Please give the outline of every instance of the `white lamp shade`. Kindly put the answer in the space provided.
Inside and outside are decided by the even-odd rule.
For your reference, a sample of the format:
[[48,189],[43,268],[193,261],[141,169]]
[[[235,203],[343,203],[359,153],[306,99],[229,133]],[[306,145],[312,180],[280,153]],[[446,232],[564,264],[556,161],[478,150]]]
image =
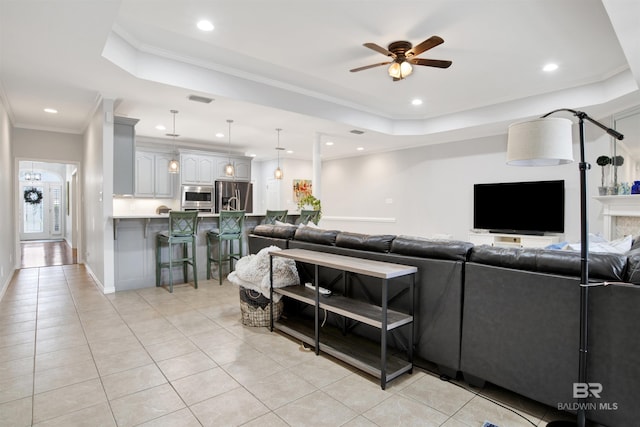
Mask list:
[[551,118],[547,117],[513,124],[508,127],[507,164],[518,166],[551,166],[565,164],[573,162],[572,133],[572,121],[564,118]]

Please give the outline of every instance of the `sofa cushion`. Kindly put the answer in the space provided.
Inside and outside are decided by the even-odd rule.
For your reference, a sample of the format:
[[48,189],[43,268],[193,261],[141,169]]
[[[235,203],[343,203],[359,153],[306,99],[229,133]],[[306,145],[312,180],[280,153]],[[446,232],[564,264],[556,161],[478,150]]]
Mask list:
[[296,231],[296,227],[292,225],[285,226],[285,225],[262,224],[258,225],[253,229],[252,234],[260,236],[289,240],[293,238]]
[[419,237],[403,236],[397,236],[393,241],[391,245],[391,252],[397,254],[427,258],[465,261],[473,245],[473,243],[451,240],[428,239]]
[[295,232],[294,239],[296,240],[325,245],[335,246],[336,237],[340,231],[336,230],[326,230],[318,228],[306,226],[304,227],[298,227]]
[[627,268],[625,277],[625,281],[635,284],[640,284],[640,246],[635,249],[630,250],[627,254]]
[[[495,247],[482,245],[473,248],[469,260],[473,262],[508,268],[554,274],[580,277],[581,273],[581,253],[574,251],[563,251],[528,248]],[[619,254],[599,253],[590,253],[589,258],[589,279],[614,280],[620,281],[624,279],[625,269],[627,260],[625,256]]]
[[341,232],[337,235],[335,244],[339,247],[343,247],[352,249],[386,253],[390,251],[392,241],[397,236],[393,235],[370,235],[346,232]]

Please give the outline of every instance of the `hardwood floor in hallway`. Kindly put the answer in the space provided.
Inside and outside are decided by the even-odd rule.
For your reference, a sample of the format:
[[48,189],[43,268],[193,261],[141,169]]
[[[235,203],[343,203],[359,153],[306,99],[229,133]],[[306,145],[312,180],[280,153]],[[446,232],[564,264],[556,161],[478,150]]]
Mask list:
[[77,263],[77,256],[73,250],[65,240],[59,241],[35,241],[21,242],[21,263],[20,268],[46,267],[50,266],[69,265]]

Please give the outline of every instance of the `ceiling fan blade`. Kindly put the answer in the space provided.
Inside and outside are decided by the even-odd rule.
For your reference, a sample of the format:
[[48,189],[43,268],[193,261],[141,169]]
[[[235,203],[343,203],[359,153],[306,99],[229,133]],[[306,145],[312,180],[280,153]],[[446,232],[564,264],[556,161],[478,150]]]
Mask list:
[[364,46],[382,54],[391,57],[395,59],[396,55],[388,50],[374,43],[366,43],[362,45]]
[[452,65],[452,61],[446,60],[425,59],[419,58],[413,58],[409,60],[411,64],[441,68],[447,68]]
[[428,50],[444,42],[444,40],[438,36],[435,35],[410,49],[405,55],[408,57],[416,56],[427,50]]
[[356,72],[372,68],[384,65],[387,65],[393,63],[390,61],[386,62],[384,62],[370,65],[356,68],[350,70],[350,72]]

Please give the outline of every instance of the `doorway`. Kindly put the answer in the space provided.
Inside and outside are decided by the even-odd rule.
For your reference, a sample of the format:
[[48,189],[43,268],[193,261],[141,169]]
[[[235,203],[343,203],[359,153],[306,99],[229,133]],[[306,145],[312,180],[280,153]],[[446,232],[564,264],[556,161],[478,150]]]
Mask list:
[[77,165],[60,163],[20,160],[18,164],[18,217],[18,228],[20,268],[73,264],[77,262],[77,252],[74,226],[77,222],[71,203],[75,198],[71,191],[76,189]]
[[20,241],[47,240],[61,240],[63,237],[63,227],[61,210],[63,205],[62,183],[46,182],[20,182],[20,191],[23,196],[22,200],[20,224]]

